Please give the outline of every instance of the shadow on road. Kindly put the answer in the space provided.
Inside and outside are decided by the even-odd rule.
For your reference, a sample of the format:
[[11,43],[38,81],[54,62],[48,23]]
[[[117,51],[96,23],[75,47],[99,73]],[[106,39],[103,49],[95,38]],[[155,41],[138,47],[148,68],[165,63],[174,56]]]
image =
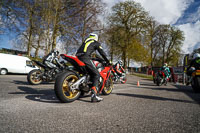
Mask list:
[[[22,94],[27,95],[24,97],[30,100],[39,102],[52,103],[61,103],[57,98],[53,89],[40,90],[32,88],[33,87],[22,86],[18,86],[18,89],[22,91],[23,92],[13,92],[8,94],[20,94],[18,95]],[[80,98],[76,100],[78,100],[84,102],[85,102],[91,103],[90,99],[89,102],[87,98],[86,101],[84,98],[92,96],[89,94],[85,94],[84,96],[80,96]]]
[[193,91],[191,86],[188,86],[180,84],[168,83],[167,86],[161,85],[163,86],[157,86],[157,85],[153,83],[153,80],[151,84],[151,82],[146,82],[140,83],[140,86],[137,86],[137,82],[133,83],[128,83],[128,84],[138,88],[145,89],[157,90],[162,91],[168,91],[180,93],[183,93],[190,97],[190,98],[194,100],[194,102],[182,100],[177,99],[173,99],[165,98],[154,96],[150,96],[134,94],[126,94],[120,93],[117,95],[133,96],[131,97],[143,98],[157,100],[162,100],[175,101],[180,102],[193,103],[200,104],[200,94],[194,93],[194,91]]
[[149,96],[145,95],[135,94],[121,93],[112,93],[120,96],[126,96],[138,98],[148,99],[155,100],[168,101],[179,102],[188,103],[199,104],[197,103],[192,101],[184,100],[177,99],[165,98],[157,96]]
[[17,84],[20,85],[28,85],[30,84],[26,81],[13,80],[11,83]]
[[[10,83],[12,83],[22,85],[31,85],[27,82],[29,81],[24,81],[16,80],[12,80],[14,81]],[[46,85],[50,84],[48,85],[53,84],[54,84],[54,82],[42,82],[41,85],[44,85],[42,84]]]
[[[83,102],[91,103],[91,101],[90,100],[84,100],[83,97],[78,99],[78,100]],[[84,96],[85,97],[85,96]]]
[[[137,83],[127,83],[134,86],[135,87],[145,89],[149,89],[163,91],[161,90],[166,91],[179,92],[183,92],[189,94],[187,93],[191,94],[190,93],[194,94],[194,92],[190,86],[181,85],[177,85],[172,83],[171,82],[166,85],[166,86],[164,85],[158,86],[152,82],[153,83],[147,82],[143,83],[140,83],[140,86],[137,86]],[[177,88],[177,89],[172,88],[169,86],[173,86]]]
[[40,102],[53,103],[60,103],[56,97],[53,89],[40,90],[25,86],[18,86],[18,89],[22,91],[23,92],[18,92],[8,93],[11,94],[24,94],[28,96],[25,96],[27,99]]
[[[177,92],[190,93],[194,94],[195,93],[191,90],[193,89],[187,88],[180,88],[179,86],[179,89],[169,88],[167,84],[167,86],[161,85],[163,86],[152,85],[148,84],[144,84],[146,85],[142,84],[141,84],[142,88],[145,89],[149,89],[162,91],[166,91]],[[142,85],[143,85],[144,85],[143,87]],[[174,86],[173,84],[172,86]]]
[[198,93],[196,93],[193,91],[191,86],[181,85],[172,85],[174,86],[178,89],[176,90],[179,90],[183,92],[192,99],[197,102],[200,103],[200,94]]

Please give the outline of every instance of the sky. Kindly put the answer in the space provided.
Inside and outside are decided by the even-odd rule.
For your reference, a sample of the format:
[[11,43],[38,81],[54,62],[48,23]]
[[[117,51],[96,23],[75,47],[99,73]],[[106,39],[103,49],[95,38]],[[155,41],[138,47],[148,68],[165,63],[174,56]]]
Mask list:
[[[140,3],[145,10],[149,12],[150,15],[155,18],[155,20],[159,22],[161,24],[169,24],[177,27],[184,32],[185,38],[185,40],[182,48],[183,54],[191,53],[194,49],[199,48],[200,48],[200,0],[134,0],[139,3]],[[0,39],[0,48],[4,47],[5,48],[11,48],[11,42],[12,38],[8,35],[7,35]],[[111,7],[116,3],[126,1],[124,0],[102,0],[107,4],[108,8],[108,11],[111,11]]]
[[[183,54],[191,53],[194,49],[199,48],[200,48],[200,0],[136,0],[134,1],[140,3],[145,10],[149,12],[150,16],[155,17],[153,18],[161,24],[169,24],[177,27],[184,32],[185,38],[185,40],[182,48]],[[109,10],[115,3],[126,1],[124,0],[103,0],[108,6]]]

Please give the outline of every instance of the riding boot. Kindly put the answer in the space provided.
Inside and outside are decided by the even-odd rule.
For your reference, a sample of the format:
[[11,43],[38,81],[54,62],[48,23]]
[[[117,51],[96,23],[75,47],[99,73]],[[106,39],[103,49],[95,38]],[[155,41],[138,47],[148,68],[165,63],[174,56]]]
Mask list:
[[94,85],[91,89],[92,93],[91,100],[91,102],[99,102],[103,100],[103,98],[98,97],[97,94],[97,90],[95,86]]

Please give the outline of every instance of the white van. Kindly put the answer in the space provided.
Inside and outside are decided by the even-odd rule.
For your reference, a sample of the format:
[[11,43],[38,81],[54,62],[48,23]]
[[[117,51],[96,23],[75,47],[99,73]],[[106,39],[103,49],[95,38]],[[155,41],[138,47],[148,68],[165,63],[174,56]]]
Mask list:
[[8,73],[17,73],[26,74],[30,72],[30,71],[34,69],[38,69],[38,67],[34,66],[32,62],[29,58],[21,56],[6,54],[0,53],[0,74],[3,75],[4,75]]

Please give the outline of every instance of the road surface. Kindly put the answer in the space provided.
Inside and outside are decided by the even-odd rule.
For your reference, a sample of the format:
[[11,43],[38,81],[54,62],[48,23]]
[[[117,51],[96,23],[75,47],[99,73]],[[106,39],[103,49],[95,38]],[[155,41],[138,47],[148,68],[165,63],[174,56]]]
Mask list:
[[[90,103],[90,96],[85,96],[74,102],[70,103],[60,103],[56,97],[54,91],[54,83],[48,83],[36,86],[27,84],[26,75],[0,75],[0,133],[56,133],[133,133],[200,133],[200,94],[195,94],[192,90],[190,86],[186,86],[179,84],[173,84],[171,83],[166,86],[158,87],[149,80],[128,75],[128,80],[126,84],[115,84],[112,94],[108,96],[100,96],[105,99],[99,103]],[[140,86],[136,86],[139,80]]]

